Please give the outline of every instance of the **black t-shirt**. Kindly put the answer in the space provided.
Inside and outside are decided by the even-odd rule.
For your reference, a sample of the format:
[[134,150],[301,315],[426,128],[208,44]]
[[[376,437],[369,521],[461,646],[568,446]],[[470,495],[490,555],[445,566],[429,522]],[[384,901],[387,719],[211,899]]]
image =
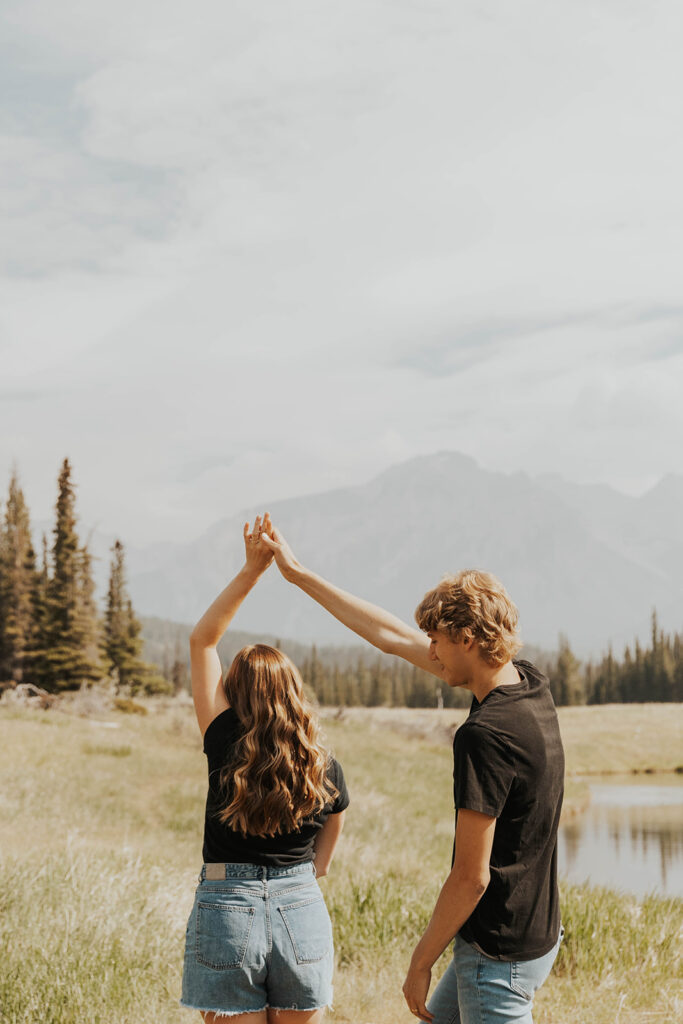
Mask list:
[[490,883],[474,911],[459,932],[461,937],[489,956],[502,960],[527,960],[542,956],[555,946],[559,933],[560,914],[557,878],[557,833],[563,796],[564,756],[556,712],[547,678],[527,661],[514,662],[522,680],[518,683],[494,688],[481,703],[473,699],[469,715],[454,737],[454,790],[456,810],[465,807],[497,818],[490,863]]
[[248,863],[283,867],[312,860],[315,838],[330,814],[342,812],[348,806],[349,798],[341,766],[331,757],[328,766],[328,778],[339,792],[335,799],[314,817],[306,821],[297,831],[264,837],[243,835],[220,822],[217,814],[225,804],[225,792],[220,786],[220,772],[232,755],[235,744],[243,732],[240,721],[232,708],[228,708],[210,723],[204,736],[204,751],[208,759],[209,787],[206,804],[203,855],[203,863]]

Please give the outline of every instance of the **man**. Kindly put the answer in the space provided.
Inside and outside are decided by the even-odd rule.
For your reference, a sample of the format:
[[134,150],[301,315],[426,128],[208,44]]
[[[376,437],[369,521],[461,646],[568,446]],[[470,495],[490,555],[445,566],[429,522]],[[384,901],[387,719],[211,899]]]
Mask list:
[[[410,1012],[429,1024],[531,1024],[533,995],[548,975],[558,951],[561,936],[557,873],[557,832],[563,795],[564,757],[555,710],[547,679],[527,661],[512,661],[521,646],[517,631],[517,610],[499,581],[490,574],[469,569],[447,578],[426,595],[416,611],[417,631],[382,609],[341,590],[302,566],[276,528],[264,540],[272,549],[280,571],[349,628],[385,653],[400,656],[453,686],[469,690],[473,696],[469,717],[456,733],[454,743],[455,844],[451,871],[438,897],[429,925],[415,948],[403,990]],[[426,1008],[426,1001],[434,963],[454,937],[454,956]]]

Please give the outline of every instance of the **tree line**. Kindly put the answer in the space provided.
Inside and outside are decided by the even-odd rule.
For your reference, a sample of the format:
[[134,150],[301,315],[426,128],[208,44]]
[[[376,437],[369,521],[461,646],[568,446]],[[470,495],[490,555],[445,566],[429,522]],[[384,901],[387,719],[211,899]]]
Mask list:
[[385,655],[367,655],[360,653],[354,662],[344,665],[321,656],[314,644],[300,666],[304,684],[321,705],[355,706],[438,707],[468,707],[472,696],[467,692],[452,688],[432,675],[401,659]]
[[[553,697],[557,706],[610,703],[683,702],[683,634],[667,634],[659,628],[656,612],[652,612],[650,645],[642,647],[638,640],[626,646],[620,661],[611,650],[599,661],[582,663],[574,654],[566,636],[560,635],[557,653],[526,648],[520,655],[531,661],[548,676]],[[433,707],[464,707],[472,700],[468,692],[452,689],[434,677],[398,659],[379,656],[371,661],[360,655],[355,665],[344,667],[324,662],[313,647],[301,666],[303,679],[322,705],[342,705]]]
[[[401,659],[356,646],[317,647],[271,636],[255,637],[251,634],[229,631],[217,645],[221,661],[226,668],[241,646],[258,641],[283,649],[300,669],[307,690],[321,705],[332,706],[467,707],[471,699],[469,692],[451,688],[429,673],[420,670]],[[599,661],[582,663],[574,654],[566,636],[560,634],[557,652],[550,652],[527,645],[519,656],[529,660],[548,676],[555,703],[559,706],[626,702],[683,701],[683,679],[682,636],[668,635],[661,630],[653,613],[651,643],[643,648],[637,640],[627,647],[620,661],[610,651]],[[147,648],[175,689],[189,689],[189,665],[187,654],[191,627],[159,619],[143,619],[143,631]]]
[[[158,665],[143,660],[143,631],[127,590],[124,547],[118,539],[112,547],[109,582],[103,616],[95,603],[91,552],[78,535],[71,465],[66,458],[59,472],[52,542],[43,534],[39,558],[34,549],[29,512],[16,472],[12,472],[5,510],[0,525],[0,687],[28,681],[54,693],[109,679],[120,693],[167,693],[189,689],[188,627],[157,620],[145,620],[145,637]],[[683,634],[664,634],[653,611],[649,644],[642,647],[638,640],[626,646],[620,660],[610,648],[601,661],[581,663],[564,635],[555,654],[528,647],[521,653],[547,674],[557,705],[683,701]],[[469,703],[469,693],[452,688],[401,659],[366,653],[363,649],[306,647],[274,639],[272,643],[285,649],[300,668],[308,691],[323,705],[462,707]],[[218,647],[224,664],[232,660],[236,647],[254,641],[254,637],[228,634]]]
[[659,626],[656,611],[652,612],[649,644],[643,648],[636,639],[632,645],[626,645],[621,661],[615,658],[611,648],[598,664],[587,664],[584,674],[587,702],[593,704],[624,702],[683,702],[683,633],[666,634]]
[[43,533],[40,557],[35,552],[28,508],[16,471],[12,471],[4,514],[0,528],[0,687],[30,682],[53,694],[110,679],[119,693],[164,692],[171,688],[155,667],[143,661],[141,627],[126,588],[124,547],[118,539],[112,546],[110,572],[104,615],[100,616],[95,599],[91,552],[78,536],[74,486],[69,459],[65,459],[60,469],[51,544]]

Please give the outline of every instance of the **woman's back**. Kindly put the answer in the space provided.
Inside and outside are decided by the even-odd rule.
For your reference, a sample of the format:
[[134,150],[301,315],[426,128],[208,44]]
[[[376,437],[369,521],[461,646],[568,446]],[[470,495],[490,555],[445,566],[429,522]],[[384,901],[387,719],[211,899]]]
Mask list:
[[230,795],[229,778],[227,786],[221,781],[230,770],[230,765],[244,730],[232,706],[220,714],[209,724],[204,737],[204,749],[208,762],[209,783],[206,804],[203,850],[203,863],[229,862],[284,866],[310,861],[313,857],[315,840],[330,815],[344,811],[350,802],[341,766],[334,758],[328,757],[326,777],[331,785],[332,793],[324,807],[302,822],[296,829],[277,832],[271,836],[240,832],[221,820],[219,814]]

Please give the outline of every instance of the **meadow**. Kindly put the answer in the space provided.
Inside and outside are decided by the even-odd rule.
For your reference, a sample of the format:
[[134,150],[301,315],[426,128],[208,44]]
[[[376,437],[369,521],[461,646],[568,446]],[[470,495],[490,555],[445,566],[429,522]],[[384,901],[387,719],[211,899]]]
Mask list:
[[[0,706],[0,954],[0,1021],[4,1024],[147,1024],[200,1021],[199,1015],[178,1008],[183,935],[199,867],[206,768],[191,708],[181,703],[156,701],[146,716],[108,712],[89,717]],[[350,708],[342,716],[326,715],[324,725],[329,744],[344,765],[352,798],[341,845],[329,876],[321,881],[333,919],[337,958],[335,1006],[328,1016],[330,1024],[412,1022],[400,992],[406,964],[449,866],[453,829],[450,734],[465,712]],[[683,926],[683,901],[650,897],[642,901],[604,890],[564,886],[562,912],[567,935],[553,974],[536,999],[535,1024],[673,1024],[683,1018],[680,939]],[[622,706],[560,710],[568,767],[568,813],[579,810],[586,791],[576,773],[673,770],[680,768],[683,706]]]

